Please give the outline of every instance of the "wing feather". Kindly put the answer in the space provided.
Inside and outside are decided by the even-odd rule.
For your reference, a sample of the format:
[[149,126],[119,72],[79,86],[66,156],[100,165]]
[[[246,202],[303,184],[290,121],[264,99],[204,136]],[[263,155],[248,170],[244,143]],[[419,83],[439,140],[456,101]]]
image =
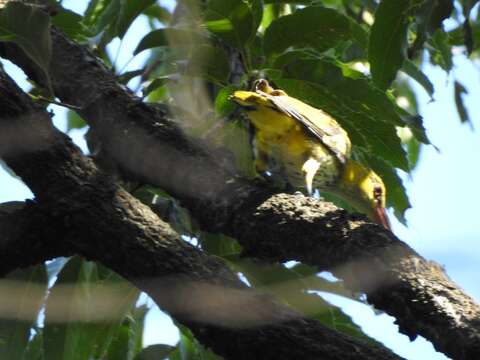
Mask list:
[[276,110],[281,112],[288,116],[293,118],[303,125],[307,131],[322,142],[326,146],[328,150],[336,156],[340,163],[344,164],[350,155],[350,141],[347,134],[333,118],[321,110],[313,108],[306,104],[301,103],[306,107],[310,108],[310,114],[302,113],[289,103],[289,96],[276,96],[268,94],[262,91],[256,90],[268,99]]

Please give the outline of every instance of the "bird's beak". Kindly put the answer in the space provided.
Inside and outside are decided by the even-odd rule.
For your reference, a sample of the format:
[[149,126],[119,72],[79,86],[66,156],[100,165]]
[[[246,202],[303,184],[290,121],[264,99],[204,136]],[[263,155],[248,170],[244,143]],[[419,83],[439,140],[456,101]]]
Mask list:
[[228,100],[235,102],[238,106],[244,110],[248,111],[252,111],[257,109],[256,99],[255,96],[252,96],[253,93],[245,91],[235,91],[233,94],[228,97]]
[[374,217],[375,222],[384,226],[387,230],[391,230],[390,222],[387,215],[384,207],[380,205],[375,206]]
[[228,97],[228,100],[233,101],[242,106],[247,106],[252,105],[252,101],[250,99],[252,94],[251,92],[243,91],[235,91],[233,94]]

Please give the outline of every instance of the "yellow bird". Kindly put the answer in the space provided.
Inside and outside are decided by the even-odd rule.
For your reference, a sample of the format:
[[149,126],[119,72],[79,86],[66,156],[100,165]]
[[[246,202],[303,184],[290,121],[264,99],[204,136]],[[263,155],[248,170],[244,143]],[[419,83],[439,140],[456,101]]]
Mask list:
[[389,221],[385,212],[385,199],[386,191],[382,180],[376,173],[350,158],[351,144],[348,135],[332,117],[323,111],[315,108],[287,95],[283,90],[273,89],[265,79],[257,80],[252,91],[235,91],[230,98],[244,108],[255,129],[255,166],[259,173],[268,172],[275,176],[279,176],[292,186],[296,188],[306,187],[310,196],[314,188],[327,191],[345,200],[357,210],[366,214],[374,221],[390,229]]

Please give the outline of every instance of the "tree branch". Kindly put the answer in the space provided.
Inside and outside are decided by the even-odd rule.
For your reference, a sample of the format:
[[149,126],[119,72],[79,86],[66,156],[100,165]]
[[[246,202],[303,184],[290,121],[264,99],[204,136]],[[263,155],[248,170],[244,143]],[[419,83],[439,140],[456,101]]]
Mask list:
[[55,226],[46,226],[52,218],[31,200],[25,203],[21,202],[13,202],[0,204],[0,276],[3,276],[16,269],[26,267],[44,262],[59,256],[68,256],[72,255],[71,250],[68,249],[61,240],[63,238],[64,232],[57,223]]
[[[284,194],[272,195],[272,191],[241,178],[222,167],[222,160],[214,158],[211,151],[197,142],[186,138],[160,106],[144,104],[118,84],[112,74],[99,63],[88,50],[75,44],[54,28],[52,32],[53,44],[53,56],[50,74],[56,95],[62,100],[83,108],[80,113],[93,129],[102,143],[102,148],[119,168],[141,180],[163,188],[182,201],[206,230],[224,233],[236,238],[244,247],[246,254],[272,261],[298,260],[317,266],[319,270],[328,270],[340,277],[352,288],[366,293],[370,303],[396,317],[402,332],[413,338],[419,334],[432,341],[436,349],[458,359],[469,359],[480,352],[480,310],[477,304],[446,276],[436,264],[425,260],[389,232],[366,221],[364,217],[351,215],[331,205],[314,199]],[[31,78],[41,82],[40,72],[11,43],[0,46],[0,53],[22,67]]]
[[[398,359],[389,349],[373,346],[326,328],[318,322],[304,317],[268,296],[258,294],[248,288],[221,262],[182,240],[172,229],[148,208],[112,181],[111,177],[99,171],[93,162],[82,154],[69,138],[54,128],[48,113],[32,103],[29,97],[22,92],[4,72],[0,69],[0,126],[4,131],[0,132],[0,155],[35,193],[36,203],[20,209],[0,213],[0,225],[8,234],[0,244],[4,253],[12,256],[8,263],[2,265],[2,274],[12,269],[15,265],[27,265],[55,256],[77,253],[87,258],[99,261],[131,281],[153,298],[161,308],[189,327],[200,341],[228,359],[249,359],[253,358],[272,359],[312,358],[333,359]],[[28,245],[35,245],[38,254],[28,254]]]

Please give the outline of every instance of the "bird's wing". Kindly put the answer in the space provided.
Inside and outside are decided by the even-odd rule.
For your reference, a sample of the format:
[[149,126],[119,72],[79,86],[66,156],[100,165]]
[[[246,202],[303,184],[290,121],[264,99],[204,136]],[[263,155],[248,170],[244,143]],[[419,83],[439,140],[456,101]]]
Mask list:
[[351,144],[347,134],[333,118],[321,110],[312,107],[296,99],[286,96],[274,96],[269,94],[263,93],[271,102],[275,109],[300,122],[312,135],[320,140],[337,158],[341,163],[345,163],[350,154]]

